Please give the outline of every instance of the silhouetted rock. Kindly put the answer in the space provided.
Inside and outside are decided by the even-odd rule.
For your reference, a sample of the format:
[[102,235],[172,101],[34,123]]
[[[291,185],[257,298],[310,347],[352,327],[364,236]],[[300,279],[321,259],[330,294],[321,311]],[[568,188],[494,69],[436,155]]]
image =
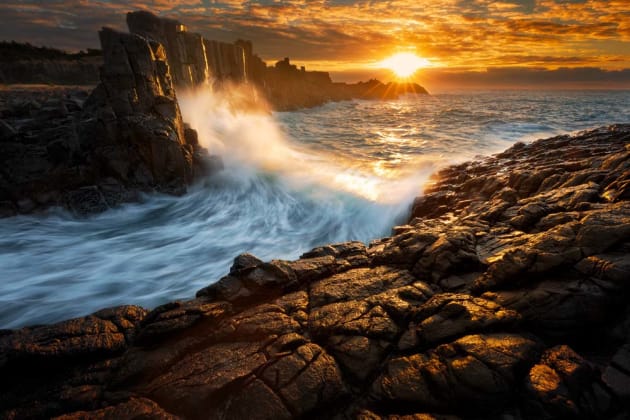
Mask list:
[[99,68],[102,63],[102,57],[99,50],[88,49],[88,51],[71,54],[56,49],[44,47],[36,47],[29,44],[1,41],[0,46],[0,84],[34,84],[81,85],[95,85],[99,79]]
[[392,82],[385,84],[375,79],[365,82],[360,82],[352,84],[342,83],[334,83],[328,72],[314,71],[308,71],[303,67],[299,69],[291,63],[288,57],[276,63],[274,67],[267,67],[265,72],[264,83],[261,87],[272,107],[279,111],[285,111],[318,106],[328,102],[355,99],[389,100],[397,99],[406,94],[429,94],[424,88],[414,83],[398,83]]
[[[202,290],[194,300],[165,304],[148,313],[136,307],[120,307],[54,325],[0,332],[0,417],[124,418],[338,418],[387,419],[460,418],[626,418],[630,413],[628,394],[630,379],[630,311],[628,307],[630,268],[630,202],[622,192],[630,161],[630,126],[625,125],[517,145],[498,156],[443,169],[414,208],[414,219],[367,247],[357,241],[314,248],[295,261],[264,262],[247,253],[236,258],[228,276]],[[421,203],[447,190],[447,210],[437,210]],[[536,171],[549,172],[542,180]]]

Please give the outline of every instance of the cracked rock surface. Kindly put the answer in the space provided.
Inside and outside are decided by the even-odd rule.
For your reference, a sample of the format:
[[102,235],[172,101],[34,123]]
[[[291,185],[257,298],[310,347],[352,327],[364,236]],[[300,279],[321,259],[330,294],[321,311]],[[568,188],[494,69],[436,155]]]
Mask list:
[[482,418],[486,419],[625,418],[630,417],[630,125],[621,125],[518,145],[496,156],[443,169],[414,204],[411,219],[391,236],[366,245],[355,242],[318,247],[295,261],[262,261],[247,253],[237,257],[229,274],[198,292],[195,299],[163,305],[149,312],[134,306],[118,307],[54,325],[0,332],[0,418],[157,418],[278,419],[301,418],[421,419]]

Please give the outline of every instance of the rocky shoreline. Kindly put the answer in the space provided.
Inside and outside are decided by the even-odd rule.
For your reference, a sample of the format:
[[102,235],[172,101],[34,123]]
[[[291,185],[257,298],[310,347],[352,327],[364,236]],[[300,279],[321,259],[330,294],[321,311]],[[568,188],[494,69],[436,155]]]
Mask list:
[[228,275],[198,292],[196,299],[166,304],[150,311],[134,306],[122,306],[53,325],[0,331],[0,418],[262,418],[357,418],[368,419],[481,418],[485,419],[628,418],[630,409],[630,125],[619,125],[517,145],[499,155],[447,168],[437,173],[423,195],[415,201],[409,223],[367,246],[357,242],[323,246],[304,254],[299,260],[264,262],[249,254],[238,256]]
[[[125,202],[137,201],[143,192],[158,192],[176,195],[184,194],[191,183],[223,168],[221,157],[210,154],[198,141],[197,132],[183,121],[175,91],[187,89],[228,89],[235,85],[247,90],[252,107],[268,107],[280,111],[317,106],[327,102],[354,99],[394,99],[406,94],[427,94],[425,89],[414,83],[382,83],[376,80],[355,84],[333,83],[328,73],[300,70],[286,58],[270,68],[254,53],[251,42],[239,40],[231,44],[205,39],[200,34],[189,32],[181,22],[140,11],[127,13],[128,34],[104,27],[99,33],[102,57],[89,55],[90,59],[103,59],[99,83],[94,89],[63,86],[33,89],[14,87],[0,90],[0,218],[40,212],[56,206],[64,208],[80,216],[104,211]],[[51,59],[69,60],[72,56],[57,50],[3,42],[0,55],[22,59],[36,53]]]
[[122,33],[105,28],[99,32],[105,63],[100,72],[100,83],[88,93],[85,89],[63,88],[24,92],[20,97],[15,90],[3,91],[0,97],[2,101],[2,117],[0,124],[0,217],[42,211],[52,206],[61,206],[79,215],[100,212],[124,202],[137,200],[140,192],[160,192],[178,195],[186,192],[187,186],[195,180],[222,167],[220,158],[211,155],[199,144],[196,132],[183,122],[164,47],[158,43],[136,35]]

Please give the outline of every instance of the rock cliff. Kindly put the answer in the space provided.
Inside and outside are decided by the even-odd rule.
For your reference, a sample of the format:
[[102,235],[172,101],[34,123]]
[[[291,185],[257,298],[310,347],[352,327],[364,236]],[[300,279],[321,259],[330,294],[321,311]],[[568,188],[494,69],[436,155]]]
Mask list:
[[176,189],[184,187],[193,178],[193,145],[186,141],[184,126],[172,83],[164,49],[161,44],[151,42],[139,36],[121,33],[105,28],[99,34],[106,64],[101,71],[101,82],[92,93],[86,106],[86,114],[95,117],[89,129],[90,137],[85,139],[83,146],[93,153],[93,166],[99,166],[116,178],[126,180],[135,186],[172,186]]
[[[328,73],[299,70],[286,58],[270,68],[253,53],[252,42],[240,40],[230,44],[205,39],[199,34],[188,32],[183,24],[173,19],[160,18],[148,12],[130,12],[127,16],[130,35],[103,28],[100,34],[102,49],[71,55],[55,49],[12,43],[0,43],[0,53],[14,64],[25,58],[35,67],[43,60],[52,60],[42,71],[41,77],[49,77],[68,60],[101,59],[100,82],[86,100],[83,89],[34,89],[35,94],[26,89],[0,90],[0,217],[38,211],[57,204],[81,214],[103,211],[119,203],[136,199],[138,191],[158,191],[181,195],[194,178],[222,167],[220,158],[211,156],[198,144],[196,132],[185,126],[180,112],[175,90],[204,86],[211,82],[218,89],[230,83],[246,83],[251,90],[252,106],[260,105],[260,92],[273,109],[283,111],[320,105],[326,102],[356,98],[369,99],[391,99],[407,93],[428,93],[417,84],[383,83],[375,80],[355,84],[333,83]],[[72,78],[75,67],[82,63],[78,60],[65,75]],[[60,91],[66,97],[52,98],[54,91]]]
[[247,51],[244,45],[237,43],[231,44],[206,39],[196,33],[188,32],[185,25],[175,19],[160,18],[149,12],[143,11],[127,13],[127,24],[130,32],[161,43],[165,47],[167,59],[176,87],[192,88],[208,82],[220,82],[225,81],[242,82],[247,80],[247,70],[250,66],[251,55],[251,46]]
[[[240,40],[230,43],[206,39],[200,34],[188,31],[186,25],[175,19],[159,17],[146,10],[127,13],[127,25],[130,32],[162,45],[173,83],[177,89],[190,89],[202,86],[219,90],[227,85],[246,84],[252,91],[253,105],[264,107],[268,105],[275,111],[285,111],[321,105],[328,102],[355,99],[395,99],[407,93],[428,94],[424,88],[414,83],[382,83],[376,80],[351,84],[333,82],[327,72],[307,70],[292,64],[288,58],[279,61],[273,66],[269,66],[253,52],[252,41]],[[53,49],[27,46],[28,53],[15,56],[13,43],[0,43],[0,57],[3,53],[3,44],[11,60],[0,60],[0,83],[45,83],[68,84],[94,84],[98,82],[98,68],[102,60],[101,55],[88,53],[71,55]]]
[[[220,163],[199,146],[195,132],[183,124],[163,46],[138,36],[103,29],[100,34],[104,58],[100,83],[89,96],[46,99],[44,106],[28,96],[24,102],[3,110],[2,131],[0,139],[0,216],[27,213],[53,205],[65,206],[80,214],[101,211],[124,201],[133,200],[138,191],[159,191],[177,194],[183,193],[195,176],[218,167]],[[8,103],[15,95],[15,91],[7,91]]]
[[451,167],[438,173],[424,195],[416,200],[409,224],[394,228],[393,235],[366,245],[355,242],[324,246],[305,253],[299,260],[263,262],[248,253],[237,257],[228,275],[197,293],[196,299],[171,303],[149,311],[131,306],[103,310],[89,316],[49,326],[39,326],[0,333],[0,416],[8,418],[38,417],[81,418],[350,418],[373,419],[428,418],[540,419],[545,418],[627,418],[630,414],[630,284],[630,125],[625,125],[520,144],[492,158]]
[[299,68],[291,63],[289,57],[279,61],[273,66],[269,66],[253,53],[253,47],[250,41],[239,40],[232,44],[206,39],[199,34],[188,32],[185,25],[175,19],[161,18],[145,11],[127,13],[127,22],[130,32],[156,41],[165,46],[167,58],[177,88],[192,88],[211,82],[215,88],[220,89],[225,82],[238,83],[246,82],[260,91],[269,105],[276,111],[285,111],[321,105],[327,102],[354,99],[395,99],[407,93],[427,94],[426,90],[417,84],[409,83],[394,83],[384,84],[375,80],[357,84],[333,83],[328,72],[308,71],[303,67]]

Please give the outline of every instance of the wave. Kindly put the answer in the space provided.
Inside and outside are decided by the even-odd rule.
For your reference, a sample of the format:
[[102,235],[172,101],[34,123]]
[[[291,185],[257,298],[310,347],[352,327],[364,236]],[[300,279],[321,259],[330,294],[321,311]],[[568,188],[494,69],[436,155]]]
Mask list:
[[[198,183],[183,197],[148,194],[141,203],[130,204],[87,218],[78,219],[58,209],[43,215],[0,219],[0,317],[0,328],[13,328],[31,324],[53,322],[120,304],[138,304],[149,308],[175,299],[192,297],[195,291],[215,281],[227,272],[234,256],[248,251],[266,260],[274,258],[293,259],[310,248],[327,243],[360,240],[366,242],[388,234],[393,225],[404,221],[413,197],[420,194],[428,174],[446,164],[500,151],[516,142],[617,122],[626,122],[630,107],[630,93],[565,93],[560,97],[540,92],[424,96],[393,101],[347,101],[296,112],[276,113],[250,106],[254,92],[234,89],[223,95],[206,91],[178,95],[184,117],[198,132],[201,143],[225,160],[225,170]],[[471,110],[457,118],[443,118],[450,110]]]
[[145,195],[141,203],[130,204],[87,218],[75,218],[62,210],[54,210],[43,216],[22,216],[0,222],[0,264],[2,277],[12,280],[0,287],[0,328],[12,328],[35,323],[48,323],[125,303],[152,307],[170,300],[189,297],[197,290],[217,280],[227,272],[234,256],[248,251],[264,259],[280,258],[293,259],[311,248],[328,243],[358,240],[366,242],[388,234],[393,225],[405,219],[411,200],[430,170],[409,179],[382,178],[350,159],[294,142],[269,113],[236,111],[227,106],[221,95],[197,92],[179,96],[184,119],[199,131],[199,140],[211,151],[224,157],[225,170],[198,183],[185,196]]

